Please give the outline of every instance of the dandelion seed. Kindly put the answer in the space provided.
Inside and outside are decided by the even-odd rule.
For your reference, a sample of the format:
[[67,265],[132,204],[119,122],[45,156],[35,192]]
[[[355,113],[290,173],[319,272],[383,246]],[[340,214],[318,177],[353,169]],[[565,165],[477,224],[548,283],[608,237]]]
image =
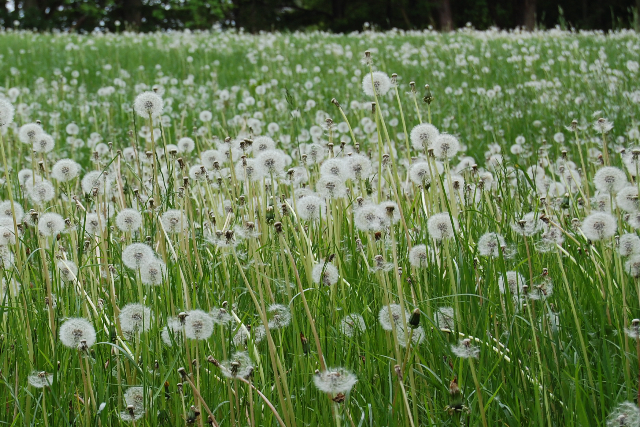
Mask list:
[[18,135],[19,140],[23,143],[32,145],[38,139],[40,135],[44,133],[43,129],[39,124],[35,123],[24,124],[19,130]]
[[616,167],[603,167],[597,171],[594,177],[594,184],[597,190],[606,193],[616,193],[626,187],[628,183],[625,173],[620,169]]
[[48,153],[52,151],[55,146],[55,142],[52,136],[44,133],[41,133],[32,144],[32,148],[34,152],[39,153]]
[[346,177],[355,180],[360,180],[368,178],[372,172],[372,168],[371,161],[366,156],[359,154],[354,154],[351,156],[346,158]]
[[0,127],[3,127],[13,123],[14,116],[15,110],[12,104],[7,100],[3,98],[0,98]]
[[334,285],[338,282],[339,278],[339,272],[337,268],[331,263],[323,260],[319,260],[318,264],[315,264],[312,270],[312,278],[314,283],[321,284],[328,286]]
[[54,376],[53,374],[48,373],[44,371],[33,371],[28,377],[28,382],[32,387],[37,388],[42,388],[49,387],[53,384]]
[[451,345],[452,352],[458,357],[463,358],[479,358],[480,351],[478,347],[472,345],[470,339],[462,339],[458,345]]
[[346,316],[341,320],[339,327],[340,332],[344,334],[345,336],[350,337],[356,336],[366,331],[366,325],[364,319],[361,315],[353,313]]
[[594,122],[593,127],[594,131],[595,131],[599,133],[605,134],[609,132],[613,129],[613,123],[604,118],[601,118]]
[[477,245],[478,249],[478,254],[481,256],[486,256],[496,258],[500,256],[501,247],[502,248],[506,246],[505,239],[500,234],[492,232],[483,234],[478,241]]
[[38,230],[41,235],[46,236],[54,236],[64,231],[65,227],[65,222],[61,215],[52,212],[48,212],[43,214],[39,217],[38,224]]
[[141,243],[134,243],[127,246],[122,252],[122,261],[124,265],[130,268],[135,270],[139,269],[142,265],[146,264],[155,259],[155,255],[152,249],[148,245]]
[[191,153],[195,148],[195,143],[193,139],[188,137],[184,137],[179,140],[177,144],[178,152],[183,153]]
[[150,91],[141,93],[137,96],[134,102],[133,107],[136,113],[140,116],[146,119],[149,119],[149,117],[156,118],[162,114],[163,108],[164,103],[162,98],[155,93]]
[[505,276],[500,276],[498,282],[498,287],[501,294],[505,293],[507,288],[508,288],[513,297],[516,298],[523,294],[523,288],[526,282],[523,276],[519,273],[515,271],[508,271]]
[[[378,317],[381,325],[384,330],[390,331],[394,328],[401,328],[403,324],[402,315],[402,310],[399,304],[392,304],[383,307],[380,311]],[[405,309],[405,319],[408,320],[409,318],[409,314]]]
[[78,272],[78,268],[76,264],[72,261],[68,260],[61,260],[57,262],[56,266],[60,275],[60,279],[64,282],[74,282],[77,278]]
[[280,176],[283,172],[286,165],[286,158],[284,154],[277,150],[269,150],[261,152],[257,157],[255,165],[258,169],[258,174],[265,177],[269,176],[274,177]]
[[454,311],[452,307],[439,307],[434,314],[434,321],[436,326],[440,329],[446,331],[452,331],[455,329],[454,316]]
[[348,172],[347,165],[342,158],[331,158],[324,161],[321,166],[320,171],[321,175],[326,176],[332,176],[339,179],[344,180],[348,177]]
[[153,316],[150,309],[142,304],[130,303],[121,308],[119,316],[122,332],[132,335],[138,332],[145,332],[151,327],[151,323],[153,320]]
[[291,321],[291,313],[289,307],[279,304],[271,304],[267,309],[268,325],[270,329],[278,329],[283,328],[289,325]]
[[428,263],[428,258],[427,247],[423,244],[413,246],[409,253],[408,257],[410,265],[416,268],[423,268],[427,267]]
[[581,229],[586,238],[592,241],[596,241],[613,237],[617,229],[617,222],[615,217],[607,213],[597,212],[586,217],[582,222]]
[[433,144],[438,137],[439,133],[438,129],[434,126],[430,124],[424,124],[424,123],[416,126],[411,130],[410,137],[412,145],[415,150],[422,151],[426,152],[428,149],[432,148]]
[[167,211],[162,214],[161,221],[164,228],[168,233],[181,233],[187,229],[188,225],[187,217],[185,213],[180,210],[173,209]]
[[127,410],[119,412],[119,416],[122,421],[133,422],[141,419],[144,417],[145,413],[144,409],[131,406]]
[[391,81],[387,74],[383,72],[379,71],[374,71],[373,73],[367,74],[363,77],[362,86],[365,95],[373,97],[374,95],[381,96],[385,96],[392,86]]
[[455,237],[455,231],[458,227],[457,219],[450,217],[449,213],[446,212],[433,215],[427,220],[427,228],[430,236],[436,240],[441,240]]
[[309,195],[301,198],[296,201],[296,206],[299,218],[306,221],[312,221],[319,220],[323,214],[325,209],[325,204],[324,200],[318,197],[313,195]]
[[231,379],[240,378],[248,378],[254,370],[253,362],[246,352],[235,352],[230,359],[220,362],[221,371],[224,376]]
[[354,224],[359,231],[372,232],[382,231],[390,225],[390,221],[386,214],[379,205],[368,204],[356,209],[354,213]]
[[640,238],[637,234],[633,233],[627,233],[619,237],[618,251],[621,256],[626,257],[636,254],[640,254]]
[[92,324],[84,318],[69,318],[60,326],[59,333],[60,339],[63,345],[69,348],[76,349],[83,347],[89,348],[95,343],[96,337],[96,333]]
[[55,196],[55,187],[48,181],[44,180],[31,186],[28,183],[26,187],[30,187],[28,191],[30,197],[33,202],[38,205],[41,205],[52,200]]
[[96,188],[99,195],[103,195],[109,193],[111,189],[111,180],[107,174],[100,171],[92,171],[85,174],[81,182],[81,186],[84,193],[88,194],[92,193],[94,188]]
[[333,394],[344,393],[344,394],[349,393],[357,381],[357,377],[345,368],[338,367],[336,368],[328,368],[322,372],[317,372],[314,377],[314,384],[322,392]]
[[232,321],[232,317],[225,308],[213,308],[210,313],[212,319],[215,324],[225,326],[229,325]]
[[629,338],[633,339],[637,339],[640,338],[640,319],[633,319],[629,328],[625,328],[625,332]]
[[433,154],[436,158],[441,159],[449,159],[453,158],[457,154],[460,149],[460,143],[456,137],[452,135],[448,134],[441,134],[432,142],[431,147],[433,150]]
[[24,215],[24,210],[21,205],[14,201],[13,203],[10,201],[4,201],[0,203],[0,217],[9,218],[14,218],[18,224],[22,219]]
[[190,310],[184,324],[185,334],[187,338],[199,340],[205,340],[209,338],[213,332],[214,326],[213,320],[209,314],[201,310]]
[[510,225],[516,233],[527,236],[531,236],[535,234],[540,231],[543,227],[543,223],[540,219],[538,214],[534,212],[531,212],[524,215],[518,220]]
[[119,212],[116,217],[116,225],[121,231],[130,233],[138,230],[142,225],[142,216],[136,209],[126,208]]
[[74,161],[70,159],[61,159],[54,164],[51,171],[51,177],[56,180],[62,182],[67,182],[77,177],[80,171],[80,165]]
[[618,207],[625,211],[630,213],[635,212],[639,210],[640,206],[638,199],[638,187],[634,185],[630,185],[625,187],[618,191],[617,195],[615,200]]
[[636,404],[632,402],[623,402],[618,405],[610,414],[607,418],[606,423],[607,427],[640,427],[640,410]]
[[167,325],[163,329],[161,333],[161,339],[167,346],[171,347],[175,341],[179,346],[182,344],[183,332],[182,334],[183,329],[182,324],[178,318],[171,317],[167,319]]
[[167,276],[167,268],[165,263],[158,259],[154,259],[145,263],[140,266],[140,279],[143,284],[151,286],[158,286],[162,284]]
[[263,152],[271,150],[275,150],[276,146],[275,141],[271,137],[265,136],[259,136],[254,139],[251,147],[254,154],[259,154]]
[[202,164],[208,171],[212,171],[223,167],[227,160],[226,156],[222,153],[217,150],[208,150],[203,152],[200,156],[200,160]]

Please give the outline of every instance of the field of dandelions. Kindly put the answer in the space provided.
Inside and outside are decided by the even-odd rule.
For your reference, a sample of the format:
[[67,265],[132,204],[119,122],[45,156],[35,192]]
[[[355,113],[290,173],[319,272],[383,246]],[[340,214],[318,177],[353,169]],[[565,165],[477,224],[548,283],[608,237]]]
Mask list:
[[639,426],[640,306],[640,135],[639,38],[635,33],[479,32],[465,29],[448,35],[434,32],[245,34],[235,32],[97,35],[40,34],[5,30],[0,32],[0,273],[0,426],[358,426]]

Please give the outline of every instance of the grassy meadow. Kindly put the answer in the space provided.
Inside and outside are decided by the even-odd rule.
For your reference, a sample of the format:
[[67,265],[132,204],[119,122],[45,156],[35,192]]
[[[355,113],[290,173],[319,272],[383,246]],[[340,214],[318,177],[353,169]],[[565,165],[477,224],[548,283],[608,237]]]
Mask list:
[[431,32],[296,33],[250,34],[231,32],[79,35],[0,30],[0,426],[354,426],[640,426],[640,235],[639,181],[640,157],[640,38],[633,32],[600,33],[475,31],[469,28],[446,34]]

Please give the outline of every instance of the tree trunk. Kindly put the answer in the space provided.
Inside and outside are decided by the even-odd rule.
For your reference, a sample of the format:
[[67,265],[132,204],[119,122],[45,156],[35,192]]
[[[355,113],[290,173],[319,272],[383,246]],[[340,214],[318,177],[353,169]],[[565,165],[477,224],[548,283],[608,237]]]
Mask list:
[[536,24],[536,6],[537,0],[524,0],[524,26],[527,31],[534,31]]
[[451,7],[450,0],[441,0],[439,10],[440,27],[441,31],[447,32],[453,30],[453,23]]
[[142,0],[122,0],[123,12],[123,18],[125,23],[134,28],[139,29],[141,25],[142,21]]

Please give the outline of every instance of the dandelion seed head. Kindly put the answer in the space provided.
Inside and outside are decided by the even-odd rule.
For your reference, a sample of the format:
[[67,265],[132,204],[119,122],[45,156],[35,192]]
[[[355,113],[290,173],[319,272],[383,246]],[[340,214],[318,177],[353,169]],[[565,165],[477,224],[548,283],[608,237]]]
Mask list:
[[195,142],[192,138],[186,137],[184,137],[179,140],[178,141],[177,146],[178,152],[183,153],[191,153],[195,148]]
[[628,185],[617,192],[616,199],[615,197],[616,204],[619,208],[627,212],[635,212],[639,210],[640,206],[638,198],[638,187],[634,185]]
[[289,325],[291,321],[291,312],[288,306],[280,304],[271,304],[267,309],[268,325],[270,329],[278,329],[283,328]]
[[490,232],[482,235],[478,241],[477,245],[478,249],[478,254],[481,256],[485,256],[495,258],[499,257],[500,255],[501,248],[507,246],[504,237],[497,233]]
[[130,334],[134,334],[138,332],[144,332],[150,329],[153,318],[150,308],[138,303],[130,303],[121,308],[119,316],[122,332]]
[[636,404],[632,402],[622,402],[613,410],[607,418],[606,423],[607,427],[640,427],[640,410]]
[[471,340],[467,339],[462,339],[464,340],[460,340],[459,344],[451,346],[452,351],[457,357],[464,358],[478,358],[480,352],[479,348],[471,344]]
[[337,268],[331,263],[321,259],[314,266],[312,270],[312,278],[314,283],[321,284],[327,286],[335,285],[339,279],[339,272]]
[[6,298],[12,297],[16,297],[20,291],[22,285],[14,278],[8,279],[2,278],[0,289],[0,303],[4,302]]
[[339,325],[339,329],[341,333],[348,337],[356,336],[366,331],[366,325],[364,319],[360,314],[353,313],[344,317],[341,321]]
[[8,100],[4,98],[0,98],[0,128],[8,125],[12,123],[14,118],[15,110],[12,104]]
[[409,253],[408,257],[410,265],[416,268],[423,268],[427,267],[429,261],[428,256],[427,248],[425,244],[421,244],[412,247]]
[[428,149],[432,148],[433,144],[438,137],[439,133],[438,129],[434,126],[430,124],[423,123],[416,126],[411,130],[410,134],[410,138],[412,145],[415,150],[423,152],[428,150]]
[[62,216],[56,213],[48,212],[40,215],[38,222],[38,232],[44,236],[54,236],[64,231],[65,227],[65,222]]
[[375,71],[372,73],[368,73],[364,75],[362,82],[362,86],[364,93],[368,96],[385,96],[392,86],[391,81],[389,77],[386,73],[379,71]]
[[213,320],[209,314],[201,310],[196,309],[188,312],[188,316],[186,318],[184,328],[186,337],[191,339],[202,340],[206,340],[213,334],[214,324]]
[[142,225],[142,216],[137,210],[130,208],[125,208],[117,214],[115,224],[121,231],[130,233],[138,230]]
[[92,324],[87,320],[83,318],[69,318],[59,327],[59,336],[63,345],[69,348],[78,349],[82,341],[85,341],[86,347],[89,348],[95,343],[96,337],[96,333]]
[[530,212],[522,216],[513,223],[511,225],[512,228],[516,233],[527,236],[531,236],[539,232],[543,227],[543,223],[540,219],[538,213],[534,212]]
[[458,227],[457,220],[454,218],[450,217],[449,213],[446,212],[433,215],[427,220],[427,227],[430,237],[436,240],[441,240],[451,238],[455,236],[455,231]]
[[[396,304],[391,304],[383,307],[380,311],[378,317],[380,323],[383,329],[388,331],[392,330],[394,326],[397,328],[401,328],[403,324],[402,315],[402,310],[400,305]],[[405,310],[404,314],[407,322],[410,316],[409,313]]]
[[106,227],[106,220],[103,216],[96,213],[87,213],[84,223],[85,231],[89,234],[94,234],[92,235],[98,234],[103,231]]
[[172,317],[167,319],[167,325],[163,329],[161,333],[161,339],[167,346],[171,347],[174,342],[179,345],[182,343],[183,334],[182,331],[182,325],[179,319],[174,317]]
[[305,221],[315,221],[320,219],[324,215],[325,207],[325,203],[323,199],[314,195],[309,195],[304,197],[303,197],[296,201],[296,206],[299,218]]
[[76,264],[72,261],[68,260],[59,260],[56,264],[60,278],[64,282],[72,282],[76,280],[78,276],[78,268]]
[[52,136],[45,133],[41,133],[35,140],[32,145],[33,151],[37,153],[48,153],[52,151],[55,146],[55,142]]
[[124,265],[132,269],[139,269],[142,265],[147,263],[155,259],[155,255],[151,247],[145,244],[141,243],[132,243],[125,248],[122,252],[122,261]]
[[334,199],[343,198],[347,196],[347,188],[344,181],[334,176],[328,175],[322,175],[316,184],[316,192],[321,196],[327,199]]
[[165,230],[169,233],[181,233],[187,229],[188,225],[187,217],[186,213],[176,209],[172,209],[167,211],[162,214],[161,219],[162,224]]
[[594,177],[594,184],[596,189],[604,193],[617,193],[625,187],[626,187],[628,183],[625,172],[616,167],[601,167],[596,173]]
[[33,371],[28,377],[28,382],[32,387],[36,388],[40,388],[49,387],[53,384],[54,376],[53,374],[48,373],[44,371]]
[[367,157],[361,154],[354,154],[346,158],[346,178],[349,178],[353,180],[359,180],[368,178],[372,172],[372,167],[371,160]]
[[164,104],[163,100],[160,96],[155,93],[151,91],[147,91],[142,93],[137,96],[134,102],[133,107],[136,113],[141,117],[147,119],[151,116],[153,118],[159,117],[162,113]]
[[260,154],[260,153],[271,150],[275,150],[276,146],[275,141],[271,137],[267,136],[261,136],[254,138],[251,148],[254,155]]
[[228,378],[247,378],[253,371],[253,362],[247,352],[235,352],[230,359],[220,362],[221,371],[224,376]]
[[218,325],[227,326],[232,322],[233,318],[225,308],[218,308],[216,307],[211,310],[210,314],[214,324]]
[[519,296],[519,295],[523,294],[523,287],[526,283],[524,277],[519,273],[515,271],[507,271],[505,276],[500,276],[498,280],[498,286],[500,293],[505,294],[507,287],[514,298]]
[[258,173],[262,176],[269,177],[271,176],[276,177],[283,174],[286,163],[286,156],[278,150],[267,150],[262,152],[257,156],[255,165],[258,169]]
[[640,254],[640,238],[637,234],[633,233],[626,233],[619,237],[618,251],[621,256],[626,257],[636,254]]
[[71,180],[76,178],[79,174],[80,170],[80,165],[74,161],[70,159],[61,159],[54,164],[51,171],[51,177],[56,180],[62,182],[67,182]]
[[456,156],[461,147],[459,140],[455,136],[448,134],[441,134],[432,142],[431,147],[433,150],[433,154],[436,158],[441,159],[450,159]]
[[352,373],[344,368],[337,367],[335,368],[327,368],[325,371],[316,373],[314,377],[314,384],[322,392],[334,394],[342,393],[346,394],[351,390],[357,381],[357,377]]
[[158,259],[154,259],[142,264],[140,267],[140,279],[143,284],[151,286],[157,286],[161,285],[167,276],[167,269],[166,264],[162,261]]
[[595,212],[586,217],[582,222],[581,229],[586,238],[592,241],[596,241],[606,239],[613,237],[617,229],[617,221],[615,217],[610,214],[602,212]]
[[19,130],[18,135],[19,140],[23,143],[28,144],[33,144],[38,139],[40,135],[44,133],[43,129],[39,124],[35,123],[24,124]]
[[452,307],[439,307],[434,314],[434,320],[435,324],[439,329],[448,331],[452,331],[455,329],[454,316],[454,311]]
[[371,204],[367,204],[357,208],[354,213],[354,223],[357,229],[367,232],[373,232],[382,231],[387,228],[390,224],[389,218],[387,216],[385,211],[378,205]]
[[55,196],[55,187],[48,181],[44,180],[31,186],[27,185],[29,188],[28,192],[31,199],[36,205],[41,205],[52,200]]

